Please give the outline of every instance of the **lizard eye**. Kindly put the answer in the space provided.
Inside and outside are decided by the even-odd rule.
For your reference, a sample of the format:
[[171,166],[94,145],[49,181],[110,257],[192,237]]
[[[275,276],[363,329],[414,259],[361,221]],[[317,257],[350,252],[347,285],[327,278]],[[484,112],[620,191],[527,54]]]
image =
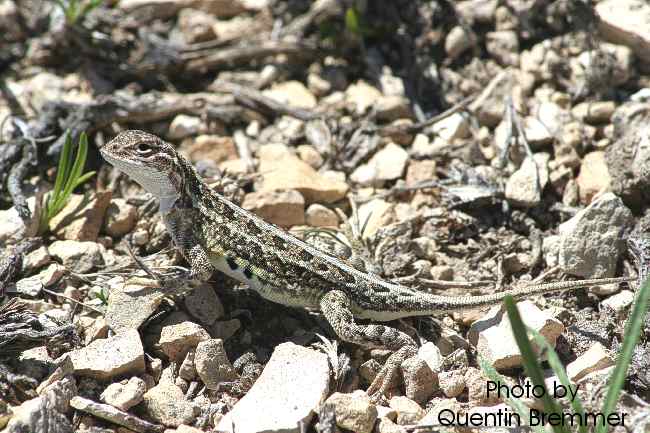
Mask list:
[[136,150],[139,154],[146,155],[152,152],[152,148],[146,143],[139,143],[136,149]]

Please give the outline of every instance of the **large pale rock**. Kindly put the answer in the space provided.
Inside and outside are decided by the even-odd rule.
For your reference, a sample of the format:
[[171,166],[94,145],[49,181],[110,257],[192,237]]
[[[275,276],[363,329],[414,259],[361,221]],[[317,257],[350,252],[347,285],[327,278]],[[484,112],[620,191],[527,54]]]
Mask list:
[[605,193],[569,220],[560,225],[559,264],[564,272],[586,278],[594,278],[613,277],[620,254],[624,251],[625,245],[622,235],[630,226],[633,222],[633,216],[631,212],[623,203],[621,199],[612,193]]
[[329,365],[325,354],[290,343],[283,343],[277,347],[261,375],[250,390],[219,423],[216,430],[226,432],[251,432],[300,432],[300,422],[307,424],[323,402],[329,389]]
[[128,374],[139,374],[144,373],[145,366],[144,359],[144,350],[137,330],[132,330],[110,338],[95,340],[87,346],[68,353],[73,365],[76,374],[93,378],[99,380],[109,380],[117,376]]
[[612,357],[605,347],[597,341],[592,347],[571,363],[567,365],[566,370],[567,374],[572,381],[576,382],[588,374],[614,365],[614,361]]
[[297,108],[312,108],[316,107],[317,103],[316,97],[299,81],[288,81],[286,82],[274,84],[271,88],[263,92],[264,95],[282,104]]
[[105,319],[108,325],[113,331],[119,334],[130,330],[139,328],[142,323],[158,308],[164,297],[160,290],[158,283],[153,280],[135,277],[122,284],[120,283],[110,291]]
[[106,192],[97,192],[91,196],[77,194],[71,195],[64,208],[49,221],[49,230],[61,239],[80,241],[96,241],[107,209],[110,203],[112,193],[108,191]]
[[65,240],[63,241],[55,241],[49,247],[49,251],[52,257],[56,258],[69,269],[77,273],[83,274],[88,272],[97,266],[104,263],[103,256],[105,249],[102,245],[94,242],[84,241]]
[[593,197],[600,192],[609,188],[611,183],[611,179],[605,156],[605,152],[601,151],[594,151],[585,155],[582,160],[579,174],[577,180],[579,191],[580,202],[584,204],[590,203]]
[[299,192],[294,190],[278,190],[276,191],[266,191],[254,192],[246,194],[242,203],[242,208],[251,211],[266,221],[286,228],[296,225],[301,225],[305,223],[305,200]]
[[360,166],[351,174],[351,180],[362,185],[369,185],[380,184],[386,181],[394,180],[402,177],[408,160],[408,153],[401,147],[393,143],[389,143],[372,157],[367,163]]
[[293,189],[301,193],[307,203],[320,202],[330,203],[342,199],[348,191],[347,183],[330,179],[318,173],[308,164],[289,152],[288,148],[283,145],[269,144],[261,147],[258,154],[260,160],[259,171],[263,176],[261,191],[271,191]]
[[146,411],[150,418],[166,426],[173,427],[177,427],[183,424],[191,425],[194,420],[199,414],[199,407],[186,399],[182,389],[174,384],[166,381],[162,381],[144,394],[142,405]]
[[199,376],[208,389],[217,390],[220,383],[234,381],[237,377],[237,373],[228,358],[223,346],[223,340],[219,339],[210,339],[199,343],[196,348],[194,363]]
[[[493,307],[484,317],[471,325],[468,337],[471,343],[477,347],[477,351],[496,369],[500,371],[522,366],[522,357],[514,338],[510,321],[500,305]],[[539,332],[554,347],[556,339],[564,330],[563,324],[555,318],[550,317],[547,313],[540,310],[536,305],[529,301],[522,301],[516,305],[525,324]]]
[[336,423],[341,428],[359,433],[370,433],[373,429],[376,420],[378,415],[377,408],[370,402],[370,398],[364,392],[359,392],[348,394],[337,392],[329,397],[325,404],[333,407],[335,413]]

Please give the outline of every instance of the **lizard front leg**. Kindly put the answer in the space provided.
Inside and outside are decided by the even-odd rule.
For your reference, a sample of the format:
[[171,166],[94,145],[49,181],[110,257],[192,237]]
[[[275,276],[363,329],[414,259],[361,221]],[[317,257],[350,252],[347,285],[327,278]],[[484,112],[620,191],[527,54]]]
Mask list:
[[385,394],[403,361],[417,353],[417,345],[410,336],[391,327],[376,324],[364,325],[356,324],[350,306],[350,298],[342,291],[334,290],[325,294],[320,301],[320,309],[337,334],[342,340],[354,343],[369,348],[386,348],[393,351],[387,362],[368,388],[367,392],[375,401]]
[[196,216],[196,211],[192,209],[182,208],[171,208],[163,217],[164,222],[172,236],[172,241],[174,245],[190,264],[190,269],[187,274],[179,278],[175,278],[167,280],[163,283],[164,288],[173,289],[180,285],[185,284],[190,281],[207,281],[210,277],[214,269],[204,248],[201,244],[194,231],[197,227]]

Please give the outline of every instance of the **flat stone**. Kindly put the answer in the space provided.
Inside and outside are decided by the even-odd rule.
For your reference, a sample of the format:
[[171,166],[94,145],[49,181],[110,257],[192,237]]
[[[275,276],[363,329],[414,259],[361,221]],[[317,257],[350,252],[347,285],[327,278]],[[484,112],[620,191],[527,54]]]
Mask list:
[[112,288],[108,300],[108,304],[105,318],[109,327],[115,332],[119,334],[134,329],[138,329],[146,319],[154,313],[163,300],[164,296],[161,292],[157,282],[149,279],[141,278],[132,278],[125,283]]
[[299,158],[309,164],[312,168],[317,169],[323,165],[324,159],[314,146],[310,145],[301,145],[296,148]]
[[468,32],[465,27],[459,26],[455,26],[449,31],[445,40],[445,51],[450,59],[454,59],[456,58],[465,51],[475,45],[476,41],[476,36],[470,31]]
[[610,188],[611,183],[611,179],[604,151],[595,151],[587,154],[583,157],[580,168],[580,172],[577,178],[580,202],[583,204],[589,204],[593,198],[597,194]]
[[170,123],[168,135],[171,140],[179,140],[191,136],[199,134],[203,129],[203,122],[199,117],[183,114],[179,114]]
[[214,135],[208,135],[204,134],[198,136],[192,140],[185,140],[179,149],[194,163],[203,160],[213,161],[216,163],[221,163],[225,161],[234,160],[239,158],[233,137]]
[[51,257],[48,249],[44,245],[36,249],[25,255],[23,259],[23,269],[26,273],[30,273],[46,265],[51,262]]
[[595,8],[600,18],[598,23],[599,31],[603,38],[609,42],[628,46],[642,59],[646,62],[650,61],[650,25],[650,5],[643,0],[607,0],[597,3]]
[[403,96],[382,96],[377,102],[375,106],[376,114],[379,120],[390,122],[398,119],[407,118],[412,118],[413,114],[410,105],[409,100]]
[[287,228],[296,225],[303,225],[305,222],[305,200],[301,194],[295,190],[275,190],[273,191],[264,191],[254,192],[246,194],[242,203],[242,208],[251,211],[266,221]]
[[177,427],[183,424],[191,425],[198,415],[200,410],[198,406],[192,402],[187,400],[181,388],[172,383],[162,380],[159,384],[147,391],[144,395],[141,405],[150,418],[168,427]]
[[338,427],[358,433],[370,433],[373,429],[376,420],[378,415],[377,408],[370,402],[370,398],[364,392],[360,391],[351,394],[347,394],[336,392],[329,397],[324,404],[332,406],[335,414],[336,424]]
[[51,256],[61,261],[63,265],[77,273],[83,274],[89,272],[97,266],[104,264],[103,256],[105,249],[102,245],[94,242],[86,241],[64,240],[62,241],[54,241],[49,247],[49,251]]
[[68,353],[74,367],[75,374],[101,380],[109,380],[117,376],[129,374],[135,375],[144,373],[145,369],[144,356],[144,350],[137,330],[132,330],[110,338],[95,340],[87,346]]
[[614,365],[614,361],[608,350],[599,342],[595,342],[588,350],[571,363],[567,365],[566,370],[570,380],[575,383],[584,377],[588,374]]
[[346,88],[345,97],[346,101],[354,108],[354,112],[358,115],[364,114],[369,108],[373,107],[382,96],[381,92],[375,87],[362,80],[360,80]]
[[210,339],[199,343],[196,348],[195,356],[194,360],[197,373],[207,388],[213,390],[217,390],[220,383],[234,381],[238,377],[237,373],[228,358],[223,345],[223,340],[219,339]]
[[349,178],[360,185],[368,186],[377,184],[381,184],[386,181],[394,180],[402,177],[408,160],[408,154],[405,149],[393,143],[389,143],[382,149],[375,154],[367,163],[356,168]]
[[180,362],[185,356],[189,350],[196,347],[200,342],[209,340],[210,336],[206,330],[198,324],[188,321],[184,321],[180,323],[174,323],[163,326],[161,332],[158,344],[164,354],[171,360]]
[[611,308],[618,313],[622,312],[631,305],[634,299],[634,292],[627,290],[622,290],[622,291],[602,301],[602,305]]
[[[496,369],[501,371],[522,366],[522,358],[512,332],[512,328],[507,316],[500,305],[493,307],[483,318],[473,323],[468,334],[468,338],[471,344],[475,345],[479,354],[490,363]],[[517,303],[517,307],[525,324],[539,332],[554,348],[557,337],[565,330],[563,324],[540,309],[528,300]]]
[[463,372],[455,370],[438,373],[438,379],[440,388],[445,395],[450,398],[454,398],[460,395],[464,390],[466,386],[465,378]]
[[146,384],[141,378],[133,376],[128,381],[124,381],[110,384],[101,394],[100,399],[104,402],[124,411],[128,410],[142,401],[143,396],[146,391]]
[[571,111],[575,117],[583,121],[593,124],[597,124],[609,122],[617,106],[614,101],[596,101],[594,102],[583,102],[573,107]]
[[615,272],[618,259],[626,247],[621,235],[633,222],[633,217],[631,212],[623,203],[621,199],[612,193],[605,193],[595,200],[586,208],[580,211],[573,217],[559,226],[560,241],[559,246],[559,265],[564,272],[584,278],[598,278],[613,277]]
[[49,221],[49,229],[53,233],[60,239],[80,241],[96,241],[107,209],[110,203],[112,193],[109,191],[95,193],[90,196],[86,195],[75,194],[71,195],[67,203],[62,210]]
[[312,108],[316,107],[317,103],[316,97],[311,92],[305,85],[298,81],[289,81],[272,85],[271,89],[265,90],[262,94],[282,104],[297,108]]
[[284,343],[277,346],[262,373],[248,393],[222,418],[217,427],[218,431],[233,433],[233,429],[238,432],[299,432],[301,422],[307,425],[316,411],[318,411],[328,392],[330,371],[327,356],[322,353],[290,343]]
[[313,227],[337,227],[339,222],[338,215],[332,210],[318,203],[314,203],[308,207],[305,213],[306,223]]
[[148,422],[126,412],[120,410],[108,404],[101,404],[80,396],[75,396],[70,400],[70,405],[77,410],[88,413],[94,416],[124,427],[136,432],[143,433],[158,432],[162,433],[163,427]]
[[111,200],[106,212],[106,217],[104,223],[104,231],[108,234],[114,237],[122,236],[130,232],[135,227],[137,215],[137,211],[136,207],[130,204],[123,198],[116,198]]
[[184,298],[184,303],[189,313],[207,327],[212,326],[216,320],[221,319],[224,315],[224,308],[212,285],[210,284],[201,284],[188,293]]
[[331,179],[315,171],[311,166],[290,153],[287,147],[283,145],[270,144],[262,146],[258,152],[260,161],[259,172],[264,174],[260,191],[271,191],[293,189],[301,193],[308,205],[315,202],[326,203],[332,203],[344,198],[349,189],[345,182]]
[[404,396],[395,396],[390,399],[389,404],[390,408],[397,412],[396,424],[400,425],[412,425],[417,423],[426,413],[418,403]]
[[505,193],[506,198],[514,205],[527,208],[533,207],[540,203],[541,199],[541,194],[538,170],[537,165],[533,159],[526,157],[518,170],[511,175],[506,184]]
[[466,116],[460,113],[455,113],[435,123],[430,127],[426,128],[426,131],[447,142],[452,142],[453,140],[467,138],[470,132],[469,123]]
[[382,199],[374,199],[359,206],[358,213],[359,221],[367,221],[365,231],[361,234],[365,238],[372,238],[380,228],[385,226],[392,222],[395,216],[394,213],[394,205]]
[[435,373],[440,372],[442,366],[443,360],[444,360],[439,348],[432,342],[427,342],[418,349],[418,356],[425,361],[431,370]]

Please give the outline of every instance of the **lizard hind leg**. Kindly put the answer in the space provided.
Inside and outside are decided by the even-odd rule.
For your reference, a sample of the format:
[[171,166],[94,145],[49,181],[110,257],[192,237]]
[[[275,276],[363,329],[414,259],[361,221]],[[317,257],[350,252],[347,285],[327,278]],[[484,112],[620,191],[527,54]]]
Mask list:
[[402,362],[417,353],[417,346],[413,339],[408,335],[389,326],[374,324],[362,325],[355,322],[350,306],[350,298],[342,291],[334,290],[325,294],[320,301],[320,309],[336,333],[342,340],[360,345],[369,348],[386,348],[394,352],[368,388],[367,392],[375,402],[384,395],[385,395],[397,373]]

